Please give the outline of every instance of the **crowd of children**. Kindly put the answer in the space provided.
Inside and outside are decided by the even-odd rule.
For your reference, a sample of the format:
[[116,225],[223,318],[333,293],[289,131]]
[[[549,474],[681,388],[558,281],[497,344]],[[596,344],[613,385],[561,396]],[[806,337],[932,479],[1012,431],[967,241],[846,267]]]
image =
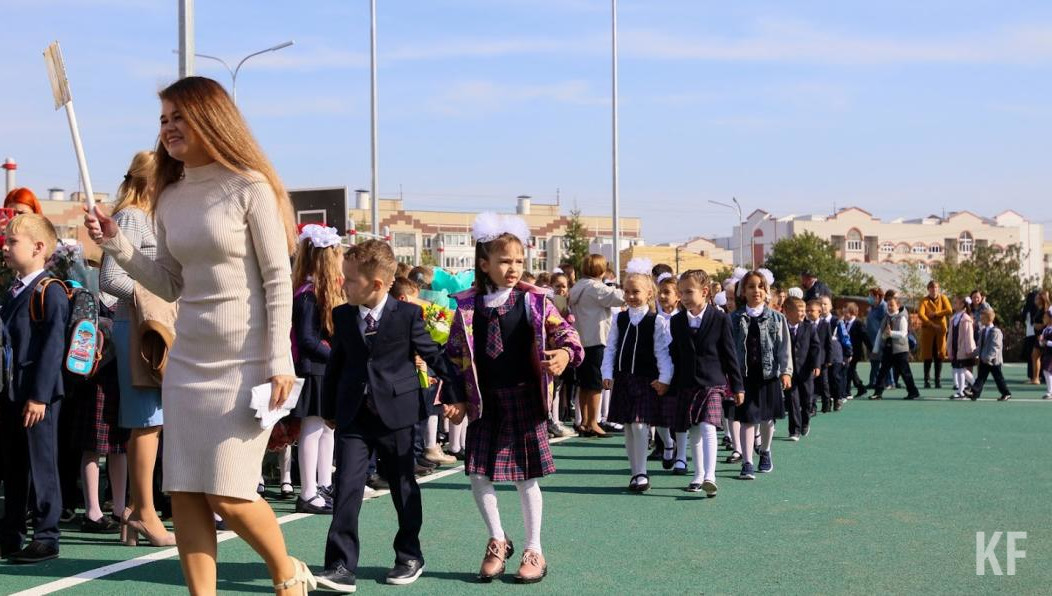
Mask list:
[[[722,430],[727,464],[740,464],[740,480],[774,471],[772,450],[777,421],[786,417],[789,442],[808,437],[816,414],[841,411],[846,400],[867,395],[876,400],[901,379],[910,400],[920,396],[909,367],[912,337],[909,316],[895,291],[873,290],[865,321],[854,303],[846,303],[839,317],[828,290],[779,287],[768,270],[739,271],[719,282],[700,269],[675,274],[670,266],[637,259],[629,262],[619,288],[599,254],[586,259],[580,282],[572,265],[533,277],[524,270],[529,231],[520,219],[483,213],[473,227],[476,249],[474,276],[443,286],[435,269],[398,264],[389,245],[374,239],[345,248],[334,229],[313,225],[302,227],[293,272],[292,346],[296,373],[306,382],[291,416],[299,422],[294,448],[282,452],[282,497],[293,495],[291,461],[298,462],[297,512],[333,515],[318,583],[331,590],[354,591],[359,554],[358,521],[362,501],[388,488],[398,514],[395,565],[386,579],[392,584],[412,583],[426,568],[418,533],[424,521],[417,477],[462,460],[476,506],[489,535],[477,577],[485,583],[501,576],[516,549],[498,510],[495,483],[513,483],[518,493],[524,525],[516,580],[525,584],[541,581],[549,571],[541,540],[543,501],[539,479],[556,471],[549,440],[573,435],[563,424],[571,421],[580,437],[596,437],[623,429],[631,494],[650,490],[650,459],[675,476],[693,473],[683,490],[716,497],[717,433]],[[66,298],[38,287],[56,240],[54,230],[41,215],[18,215],[7,227],[3,255],[16,277],[3,304],[4,342],[12,347],[11,371],[0,404],[6,506],[0,537],[4,558],[28,564],[57,556],[62,498],[56,452]],[[926,374],[933,362],[937,386],[942,359],[953,367],[953,398],[979,399],[991,374],[1003,401],[1012,398],[1001,371],[1003,340],[993,309],[962,295],[946,301],[935,289],[926,305],[924,336]],[[1039,368],[1052,398],[1052,312],[1045,310],[1035,340]],[[99,524],[98,487],[92,485],[87,518]],[[29,320],[29,300],[40,299],[46,325]],[[864,383],[856,367],[868,355],[874,370]],[[34,530],[27,545],[27,511]]]

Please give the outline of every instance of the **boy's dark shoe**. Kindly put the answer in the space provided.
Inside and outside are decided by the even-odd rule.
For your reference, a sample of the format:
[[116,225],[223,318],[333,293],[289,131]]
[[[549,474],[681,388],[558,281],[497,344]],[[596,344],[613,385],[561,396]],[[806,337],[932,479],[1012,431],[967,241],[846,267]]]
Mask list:
[[26,547],[10,555],[9,558],[10,562],[16,564],[33,564],[57,558],[59,555],[59,550],[57,546],[51,545],[41,542],[35,541],[31,541]]

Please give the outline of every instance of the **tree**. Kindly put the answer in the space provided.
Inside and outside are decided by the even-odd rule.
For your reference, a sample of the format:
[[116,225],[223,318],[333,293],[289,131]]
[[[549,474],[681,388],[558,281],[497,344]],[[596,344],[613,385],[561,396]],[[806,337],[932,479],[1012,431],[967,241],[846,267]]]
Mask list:
[[804,233],[781,239],[774,244],[770,255],[766,258],[765,265],[774,273],[775,279],[788,286],[794,285],[803,271],[810,271],[831,288],[835,295],[865,295],[866,291],[875,284],[875,280],[856,266],[849,264],[838,257],[832,244],[808,231]]
[[926,284],[921,273],[920,265],[916,263],[903,263],[899,265],[899,276],[897,284],[899,291],[908,298],[908,302],[915,305],[926,295],[927,291]]
[[580,220],[580,209],[575,209],[570,211],[570,217],[564,237],[566,255],[563,260],[569,261],[574,267],[577,272],[581,271],[582,266],[584,259],[588,256],[590,244],[588,239],[587,232]]
[[429,249],[424,249],[421,253],[420,265],[423,266],[434,267],[440,265],[433,251]]
[[939,282],[944,292],[951,295],[967,295],[977,288],[986,295],[986,301],[996,310],[1004,321],[1012,320],[1021,311],[1027,286],[1037,281],[1021,278],[1022,262],[1021,251],[1019,245],[1013,245],[1004,250],[986,245],[976,246],[968,259],[961,261],[951,257],[947,261],[935,264],[932,268],[932,278]]

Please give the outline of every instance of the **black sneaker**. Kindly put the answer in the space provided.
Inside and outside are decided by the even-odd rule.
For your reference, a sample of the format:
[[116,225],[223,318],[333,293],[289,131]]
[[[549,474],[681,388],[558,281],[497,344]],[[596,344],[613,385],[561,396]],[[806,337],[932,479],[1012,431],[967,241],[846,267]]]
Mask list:
[[348,593],[352,593],[356,592],[356,578],[354,573],[349,571],[342,565],[338,565],[333,569],[326,569],[314,576],[319,586],[329,591]]
[[33,540],[22,549],[9,555],[9,562],[16,564],[33,564],[48,560],[54,559],[59,556],[59,550],[57,545],[52,545]]
[[1013,395],[1009,394],[1005,394],[998,398],[998,401],[1007,401],[1011,399]]
[[810,429],[809,425],[807,426],[803,426],[801,430],[801,436],[805,437],[809,435],[810,431]]
[[755,476],[753,464],[747,462],[742,465],[741,471],[739,475],[739,479],[746,480],[754,480]]
[[843,400],[839,399],[834,402],[833,409],[834,412],[838,412],[842,409],[843,405]]
[[759,453],[759,463],[757,469],[758,473],[768,473],[773,471],[773,463],[770,450]]
[[905,400],[914,400],[919,398],[921,396],[918,394],[910,394],[903,398]]
[[387,573],[386,578],[386,583],[394,585],[407,585],[416,581],[426,568],[424,561],[420,560],[412,560],[405,562],[397,562],[392,570]]
[[924,383],[924,388],[926,389],[930,389],[931,387],[931,383],[929,380],[925,380]]
[[742,457],[740,453],[736,451],[734,451],[725,459],[725,463],[729,464],[733,464],[742,461]]
[[862,388],[858,389],[854,396],[856,398],[858,398],[866,396],[868,392],[866,388]]
[[[331,502],[327,500],[319,494],[315,498],[308,501],[301,498],[297,498],[295,509],[296,513],[304,513],[322,515],[333,515],[333,510]],[[315,504],[315,500],[321,500],[321,505]]]

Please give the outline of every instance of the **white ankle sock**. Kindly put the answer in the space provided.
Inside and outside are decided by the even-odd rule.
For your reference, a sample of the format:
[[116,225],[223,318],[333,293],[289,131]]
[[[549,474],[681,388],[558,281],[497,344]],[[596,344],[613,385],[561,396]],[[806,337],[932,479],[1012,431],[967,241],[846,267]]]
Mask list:
[[526,536],[526,543],[524,549],[529,549],[541,553],[541,532],[543,505],[542,493],[537,479],[528,479],[530,480],[514,482],[519,493]]
[[690,435],[695,468],[693,483],[700,483],[704,480],[714,480],[717,450],[716,435],[716,427],[709,423],[703,422],[698,425],[692,426],[690,430]]
[[505,540],[505,534],[502,528],[498,506],[497,496],[493,482],[485,476],[474,474],[470,476],[471,491],[492,539]]

